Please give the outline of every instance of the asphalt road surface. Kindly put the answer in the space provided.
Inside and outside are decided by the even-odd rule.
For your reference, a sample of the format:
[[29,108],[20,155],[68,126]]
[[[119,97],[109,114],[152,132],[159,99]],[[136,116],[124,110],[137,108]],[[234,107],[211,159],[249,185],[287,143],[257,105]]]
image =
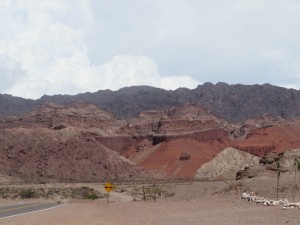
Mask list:
[[58,207],[63,205],[64,204],[52,203],[24,203],[20,204],[0,206],[0,220],[6,218],[24,214],[45,210]]

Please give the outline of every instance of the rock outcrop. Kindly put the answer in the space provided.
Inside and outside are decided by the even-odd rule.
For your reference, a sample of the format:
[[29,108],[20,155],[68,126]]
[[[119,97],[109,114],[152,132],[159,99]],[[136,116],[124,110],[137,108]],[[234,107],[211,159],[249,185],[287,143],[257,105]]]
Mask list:
[[195,176],[196,179],[205,180],[235,180],[236,178],[237,172],[241,170],[245,170],[245,168],[256,167],[254,166],[259,166],[259,162],[260,158],[245,152],[229,147],[220,152],[215,158],[208,162],[204,164],[197,170],[197,174]]

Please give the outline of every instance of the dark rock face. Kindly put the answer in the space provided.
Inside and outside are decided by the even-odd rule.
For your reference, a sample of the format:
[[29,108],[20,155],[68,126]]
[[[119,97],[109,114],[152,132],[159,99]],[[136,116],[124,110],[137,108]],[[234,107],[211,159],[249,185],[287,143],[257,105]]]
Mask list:
[[189,160],[191,158],[191,154],[187,152],[183,152],[180,154],[180,158],[178,159],[183,160]]
[[152,109],[159,109],[182,105],[182,104],[191,103],[203,106],[212,111],[216,116],[224,118],[231,122],[237,122],[244,121],[251,117],[257,117],[267,113],[273,116],[279,116],[285,118],[292,118],[300,116],[300,91],[273,86],[269,84],[259,85],[229,85],[225,83],[218,83],[214,85],[210,83],[205,83],[192,90],[181,88],[174,91],[167,91],[162,89],[145,86],[128,87],[115,91],[106,90],[90,93],[79,94],[74,96],[66,95],[44,96],[37,100],[31,100],[13,97],[8,95],[0,95],[0,116],[19,115],[32,110],[47,101],[65,105],[73,101],[81,101],[91,103],[105,110],[111,111],[117,116],[126,119],[130,119],[138,115],[140,112]]
[[199,86],[194,90],[191,91],[197,96],[197,103],[202,105],[208,108],[218,116],[222,116],[232,122],[236,122],[245,120],[251,117],[256,117],[268,113],[274,116],[279,116],[285,118],[292,118],[300,115],[300,91],[273,86],[269,84],[259,85],[228,85],[224,83],[219,83],[215,85],[209,84],[204,84],[203,86]]
[[19,116],[25,113],[33,110],[37,108],[39,104],[38,102],[33,100],[21,98],[19,97],[14,97],[10,95],[4,94],[0,94],[0,117],[3,116],[11,116],[9,115]]
[[238,180],[246,178],[252,178],[256,176],[257,176],[258,172],[258,171],[253,168],[246,167],[242,170],[237,171],[236,176],[236,180]]
[[271,164],[275,162],[279,159],[278,153],[276,152],[270,152],[270,153],[264,156],[260,159],[260,164],[266,165]]

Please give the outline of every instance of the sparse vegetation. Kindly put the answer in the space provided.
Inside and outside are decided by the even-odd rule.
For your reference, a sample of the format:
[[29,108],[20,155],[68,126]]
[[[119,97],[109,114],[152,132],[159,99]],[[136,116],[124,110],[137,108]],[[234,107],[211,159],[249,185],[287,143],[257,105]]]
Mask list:
[[81,188],[82,194],[81,194],[83,199],[86,199],[95,200],[100,198],[100,195],[96,194],[94,189],[93,189],[85,186]]
[[161,188],[153,184],[153,185],[147,187],[143,186],[143,197],[144,201],[145,201],[150,198],[150,199],[154,199],[156,201],[157,198],[162,196],[161,195],[162,191]]
[[31,189],[25,189],[20,192],[20,197],[24,199],[26,199],[33,198],[35,195],[35,191]]
[[276,162],[277,179],[276,192],[277,200],[278,202],[279,196],[278,197],[279,190],[279,181],[281,173],[281,163],[279,158]]
[[46,187],[48,186],[39,187],[32,185],[25,185],[23,186],[17,186],[8,188],[6,187],[0,187],[0,198],[9,198],[13,199],[20,198],[24,199],[37,198],[42,198],[49,199],[58,198],[58,197],[63,199],[67,198],[80,199],[89,199],[93,200],[105,197],[100,193],[92,188],[86,187]]
[[100,198],[100,196],[94,193],[88,193],[83,197],[86,199],[95,200]]
[[173,197],[175,194],[176,193],[172,192],[170,193],[164,193],[164,197],[167,198]]
[[292,193],[293,197],[292,195],[293,202],[295,202],[295,191],[296,181],[297,171],[300,171],[300,157],[295,157],[294,162],[294,173],[293,186]]

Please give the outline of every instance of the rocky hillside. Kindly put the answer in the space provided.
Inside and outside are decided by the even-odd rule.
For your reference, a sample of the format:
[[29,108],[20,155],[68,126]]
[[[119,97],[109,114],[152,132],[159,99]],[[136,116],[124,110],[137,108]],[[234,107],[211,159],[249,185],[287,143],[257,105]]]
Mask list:
[[208,109],[192,104],[187,104],[180,106],[142,112],[135,118],[129,121],[123,120],[104,110],[94,105],[81,102],[71,102],[64,106],[53,103],[47,102],[36,110],[27,113],[23,116],[9,116],[0,120],[0,174],[27,180],[51,179],[61,181],[97,181],[101,179],[147,179],[160,177],[153,170],[168,176],[190,178],[194,177],[198,168],[214,158],[227,147],[233,147],[253,156],[263,157],[274,152],[281,152],[293,148],[300,148],[300,143],[298,135],[300,131],[300,120],[296,118],[289,120],[269,115],[251,119],[242,124],[232,124],[218,117]]
[[0,129],[0,169],[2,174],[5,174],[25,180],[38,182],[51,180],[55,181],[70,182],[96,182],[108,180],[137,179],[154,177],[135,166],[116,152],[105,147],[96,141],[94,137],[83,134],[75,128],[67,128],[60,130],[52,130],[45,128],[23,129],[25,128],[11,128],[13,129]]
[[89,93],[79,94],[74,96],[66,95],[44,96],[37,100],[28,100],[7,95],[0,95],[0,116],[19,115],[37,108],[46,101],[66,105],[74,101],[81,101],[91,103],[105,110],[113,112],[117,116],[124,119],[131,119],[137,116],[141,112],[148,110],[168,108],[172,106],[177,106],[189,103],[200,105],[207,108],[217,116],[223,118],[231,122],[238,122],[247,120],[248,118],[255,117],[268,113],[274,117],[279,116],[285,118],[292,118],[300,116],[300,91],[273,86],[269,84],[259,85],[229,85],[225,83],[218,83],[214,85],[210,83],[205,83],[192,90],[181,88],[174,91],[168,91],[161,89],[146,86],[128,87],[115,91],[105,90],[94,93]]
[[14,128],[18,127],[27,128],[33,128],[37,127],[50,128],[55,130],[59,130],[70,126],[73,127],[78,127],[83,130],[85,129],[92,128],[93,132],[107,136],[125,133],[121,130],[125,129],[123,127],[127,125],[127,122],[123,120],[119,120],[111,113],[105,111],[93,105],[81,102],[73,102],[64,107],[65,106],[54,104],[55,103],[46,102],[40,107],[36,110],[28,113],[21,117],[12,116],[0,119],[0,128]]
[[120,155],[119,152],[111,150],[103,145],[97,140],[97,136],[105,137],[122,134],[122,128],[127,126],[127,122],[115,118],[112,114],[102,110],[93,105],[81,103],[73,103],[66,107],[52,103],[46,103],[37,110],[26,114],[22,117],[11,117],[3,118],[0,122],[0,168],[1,174],[19,178],[23,180],[36,181],[50,180],[68,182],[98,182],[101,180],[144,179],[157,178],[157,175],[144,171],[136,166],[129,160]]

